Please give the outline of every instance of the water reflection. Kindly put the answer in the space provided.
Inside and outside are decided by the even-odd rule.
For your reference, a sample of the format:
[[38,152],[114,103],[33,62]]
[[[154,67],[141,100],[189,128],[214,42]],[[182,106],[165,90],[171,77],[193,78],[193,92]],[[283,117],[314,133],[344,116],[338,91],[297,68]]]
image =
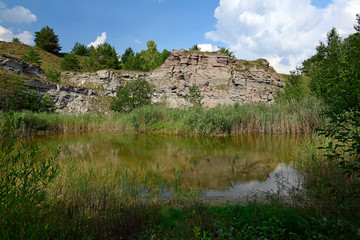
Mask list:
[[140,169],[146,171],[160,169],[164,172],[163,176],[169,181],[173,181],[175,169],[181,173],[181,188],[204,192],[204,196],[223,197],[232,197],[248,195],[258,191],[277,191],[277,179],[286,178],[289,186],[296,184],[297,173],[288,165],[290,153],[294,147],[301,141],[302,137],[294,136],[247,135],[236,137],[198,138],[191,137],[135,135],[114,133],[98,133],[72,136],[56,136],[35,138],[32,142],[52,151],[61,146],[64,155],[69,156],[76,161],[90,161],[100,168],[119,168],[125,166],[129,168]]

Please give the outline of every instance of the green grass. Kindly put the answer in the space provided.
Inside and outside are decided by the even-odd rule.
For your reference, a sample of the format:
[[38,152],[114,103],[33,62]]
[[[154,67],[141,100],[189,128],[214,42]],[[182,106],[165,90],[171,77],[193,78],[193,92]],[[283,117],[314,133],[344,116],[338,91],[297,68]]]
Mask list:
[[297,134],[312,133],[315,128],[323,126],[324,118],[320,115],[325,106],[319,101],[313,98],[309,98],[299,102],[289,102],[278,104],[270,104],[254,103],[242,105],[224,106],[220,106],[210,109],[194,109],[180,108],[172,109],[161,106],[146,106],[136,109],[130,113],[119,113],[109,116],[89,114],[77,115],[62,115],[54,113],[35,113],[27,112],[17,113],[17,116],[22,116],[24,123],[22,130],[25,135],[37,133],[56,133],[61,134],[81,132],[110,131],[119,131],[124,130],[145,133],[177,134],[184,135],[204,135],[208,136],[219,135],[236,135],[252,133],[287,134]]
[[[23,55],[28,51],[30,50],[31,46],[25,45],[27,44],[18,43],[6,42],[0,41],[0,55],[5,55],[14,58],[18,60],[21,60]],[[50,69],[54,68],[58,71],[60,71],[60,63],[62,59],[62,58],[54,54],[50,53],[49,53],[38,48],[35,49],[40,52],[41,62],[40,66],[47,74]]]

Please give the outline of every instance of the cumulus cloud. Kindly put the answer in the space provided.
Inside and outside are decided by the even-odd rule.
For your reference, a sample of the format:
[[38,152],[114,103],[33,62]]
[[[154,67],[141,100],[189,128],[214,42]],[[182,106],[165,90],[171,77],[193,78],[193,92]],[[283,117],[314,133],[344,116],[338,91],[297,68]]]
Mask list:
[[19,38],[21,42],[26,43],[24,44],[32,45],[33,43],[33,34],[27,31],[23,31],[23,32],[18,34],[14,34],[10,29],[7,29],[1,26],[0,27],[0,41],[5,41],[9,42],[12,41],[13,38]]
[[100,37],[99,35],[96,40],[87,45],[87,47],[91,47],[92,46],[96,48],[99,45],[105,43],[107,37],[106,32],[103,32]]
[[219,48],[211,44],[198,44],[198,46],[200,49],[200,51],[207,52],[211,52],[218,51],[219,49]]
[[23,7],[24,6],[16,6],[12,8],[7,8],[5,4],[4,3],[0,1],[0,22],[4,22],[21,23],[28,23],[35,22],[37,21],[37,17],[28,9]]
[[355,22],[355,15],[360,12],[360,0],[334,0],[325,8],[319,9],[312,5],[310,0],[289,0],[285,1],[281,0],[266,1],[260,0],[221,0],[219,5],[215,11],[215,18],[217,19],[216,30],[205,33],[206,38],[215,41],[219,41],[228,45],[238,58],[251,60],[263,57],[268,59],[278,72],[288,73],[291,70],[300,65],[302,61],[315,53],[315,47],[320,41],[326,39],[326,34],[332,27],[336,27],[339,33],[344,37],[353,32],[353,26]]

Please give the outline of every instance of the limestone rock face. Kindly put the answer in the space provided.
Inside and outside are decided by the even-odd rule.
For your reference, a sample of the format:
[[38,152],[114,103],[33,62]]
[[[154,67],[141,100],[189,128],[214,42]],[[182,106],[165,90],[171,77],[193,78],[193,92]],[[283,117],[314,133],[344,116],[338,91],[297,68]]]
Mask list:
[[228,104],[254,102],[261,102],[270,103],[274,101],[275,89],[283,87],[283,80],[273,71],[269,67],[269,63],[264,59],[259,59],[256,63],[239,60],[229,61],[227,55],[220,52],[209,53],[195,52],[188,52],[184,50],[173,51],[171,55],[162,66],[152,72],[147,80],[156,86],[156,90],[154,102],[160,101],[161,96],[166,97],[169,107],[179,107],[187,104],[183,97],[189,93],[188,87],[196,84],[200,88],[203,99],[203,105],[206,107],[214,107],[219,104]]
[[22,60],[17,60],[13,58],[6,56],[0,56],[0,67],[6,71],[11,73],[22,74],[28,75],[28,76],[36,78],[44,78],[44,71],[38,66],[34,64],[30,64],[25,62]]
[[183,50],[173,51],[164,64],[153,71],[148,73],[129,71],[118,71],[102,70],[90,73],[62,72],[60,83],[56,84],[47,82],[44,72],[38,66],[29,64],[6,56],[0,56],[0,67],[8,72],[28,75],[42,81],[29,81],[29,86],[53,97],[59,112],[72,114],[87,113],[99,113],[110,114],[110,104],[117,91],[123,87],[127,81],[143,78],[155,86],[155,92],[152,100],[155,104],[164,101],[170,107],[179,107],[188,105],[184,98],[189,92],[189,87],[195,84],[199,86],[203,100],[203,107],[214,107],[220,104],[227,104],[255,102],[273,103],[276,89],[283,87],[284,82],[269,65],[265,58],[250,62],[241,60],[229,61],[227,55],[220,52],[191,52]]

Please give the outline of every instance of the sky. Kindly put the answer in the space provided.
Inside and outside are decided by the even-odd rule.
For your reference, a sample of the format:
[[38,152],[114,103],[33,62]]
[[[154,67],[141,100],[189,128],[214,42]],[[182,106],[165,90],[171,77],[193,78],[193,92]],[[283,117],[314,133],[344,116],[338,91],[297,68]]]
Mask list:
[[319,41],[325,41],[327,33],[332,27],[336,27],[341,36],[345,37],[354,32],[353,26],[356,22],[356,14],[360,14],[360,0],[101,0],[63,0],[59,1],[47,0],[0,0],[0,41],[10,41],[15,37],[27,44],[34,45],[34,36],[36,31],[40,31],[43,26],[50,26],[59,37],[63,52],[69,52],[76,42],[90,46],[107,42],[114,46],[119,55],[123,54],[126,48],[130,47],[136,52],[146,49],[146,41],[154,40],[159,50],[188,49],[197,43],[203,51],[216,51],[220,47],[230,48],[238,59],[253,60],[265,57],[278,72],[287,73],[301,65],[301,62],[314,54]]

